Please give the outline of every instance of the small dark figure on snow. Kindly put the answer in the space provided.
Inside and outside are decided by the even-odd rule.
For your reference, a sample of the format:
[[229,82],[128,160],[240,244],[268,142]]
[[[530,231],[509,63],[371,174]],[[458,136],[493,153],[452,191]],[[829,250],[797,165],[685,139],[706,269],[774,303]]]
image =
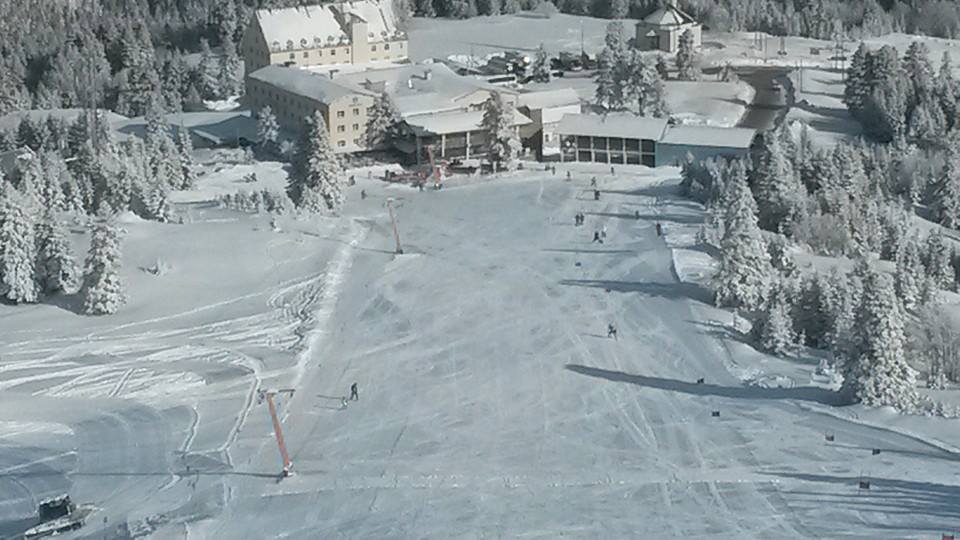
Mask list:
[[636,220],[639,220],[640,218],[640,214],[638,210],[635,210],[635,212],[634,216]]
[[662,230],[661,225],[660,223],[656,223],[655,227],[656,231],[656,233],[658,237],[662,235]]
[[566,175],[566,179],[569,180],[571,179],[571,175],[570,171],[567,171]]
[[614,324],[610,323],[609,325],[608,323],[608,338],[612,337],[617,340],[617,330]]
[[364,200],[366,199],[366,195],[365,190],[361,190],[361,199]]
[[424,189],[424,185],[422,181],[420,182],[418,182],[417,186],[419,191],[422,192]]
[[593,243],[598,243],[602,244],[604,242],[603,241],[600,236],[600,232],[599,231],[595,231],[593,238]]
[[696,384],[704,384],[704,378],[699,378],[698,380],[697,378]]
[[597,185],[597,180],[595,176],[591,178],[591,187],[594,187],[594,189]]
[[600,200],[600,191],[596,189],[594,189],[594,200]]
[[351,186],[355,184],[355,179],[354,175],[351,175],[349,178],[349,185],[351,185]]
[[551,166],[551,171],[552,175],[555,175],[556,173],[556,168],[555,166]]
[[578,213],[579,214],[575,214],[575,226],[579,226],[580,224],[580,214]]
[[615,174],[615,169],[612,165],[610,169],[610,174],[613,175]]
[[358,385],[355,381],[351,386],[350,389],[351,393],[350,396],[350,400],[358,401],[359,400],[358,389]]

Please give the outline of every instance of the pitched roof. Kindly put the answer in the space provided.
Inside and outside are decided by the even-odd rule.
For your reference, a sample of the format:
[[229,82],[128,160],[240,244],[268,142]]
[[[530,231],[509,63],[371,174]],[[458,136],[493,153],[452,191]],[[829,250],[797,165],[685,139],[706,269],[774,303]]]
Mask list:
[[746,149],[750,147],[757,132],[753,129],[743,128],[732,128],[709,126],[682,125],[668,127],[660,143],[663,144],[684,145],[729,148],[741,148]]
[[310,48],[340,44],[345,45],[350,41],[349,32],[350,18],[357,17],[368,24],[368,41],[373,42],[380,42],[389,37],[396,37],[402,34],[397,25],[391,2],[387,0],[358,0],[347,2],[295,7],[280,9],[261,9],[256,11],[256,16],[268,47],[272,50],[278,50]]
[[562,117],[556,131],[561,134],[606,137],[619,137],[637,139],[660,140],[667,125],[667,119],[661,118],[639,117],[629,113],[616,113],[604,115],[578,114],[567,114]]
[[643,23],[650,25],[665,26],[673,26],[698,22],[692,16],[682,11],[673,4],[669,2],[662,7],[658,9],[643,19]]
[[322,103],[329,103],[341,97],[358,94],[375,95],[374,93],[340,84],[326,76],[294,67],[287,67],[276,65],[270,65],[257,70],[248,75],[249,78],[269,84],[297,95],[306,97]]

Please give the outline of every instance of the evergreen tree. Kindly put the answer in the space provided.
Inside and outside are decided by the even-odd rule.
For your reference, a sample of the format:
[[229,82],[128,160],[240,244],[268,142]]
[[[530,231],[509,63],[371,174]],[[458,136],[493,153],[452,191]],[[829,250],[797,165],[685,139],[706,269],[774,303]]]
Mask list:
[[900,243],[896,258],[895,287],[898,296],[907,310],[915,310],[920,305],[924,270],[921,259],[919,243],[915,236],[911,236]]
[[37,277],[38,285],[45,294],[70,291],[77,285],[79,273],[65,230],[62,224],[57,218],[55,211],[48,209],[44,212],[42,220],[37,228]]
[[864,282],[863,297],[855,319],[853,335],[853,348],[844,365],[844,380],[840,392],[849,399],[870,406],[892,406],[910,411],[917,403],[915,384],[916,373],[906,362],[904,352],[905,340],[901,310],[894,291],[893,280],[887,275],[871,269]]
[[610,109],[618,108],[623,103],[618,103],[618,97],[621,93],[617,76],[617,63],[612,53],[609,49],[603,49],[597,59],[595,102],[598,106]]
[[196,78],[198,82],[198,89],[202,99],[218,99],[222,97],[220,93],[222,86],[219,80],[222,70],[219,62],[211,50],[209,44],[206,40],[201,39],[200,44],[200,61],[196,69]]
[[85,263],[81,293],[85,313],[92,315],[113,314],[127,302],[125,287],[120,275],[121,263],[121,232],[111,217],[103,210],[92,233],[89,251]]
[[756,204],[747,184],[745,170],[738,166],[727,186],[728,193],[724,196],[730,205],[727,209],[724,235],[721,241],[721,254],[720,269],[715,278],[716,287],[716,302],[718,306],[742,307],[748,310],[755,310],[761,306],[767,292],[768,278],[772,271],[769,256],[757,225]]
[[35,271],[35,259],[36,249],[33,219],[21,195],[16,192],[11,185],[0,176],[0,296],[13,303],[35,303],[38,299],[38,290]]
[[678,69],[678,77],[682,80],[697,80],[700,76],[699,66],[697,64],[696,53],[693,34],[691,30],[687,30],[680,36],[676,58],[676,65]]
[[616,62],[622,61],[626,54],[626,48],[627,42],[624,33],[624,28],[622,22],[618,21],[614,21],[607,24],[605,36],[605,49],[609,51]]
[[753,174],[754,191],[759,209],[759,223],[762,228],[777,232],[782,227],[788,230],[792,222],[796,222],[796,215],[802,207],[804,189],[781,143],[781,139],[776,132],[766,132],[762,137],[762,148],[760,152],[757,166]]
[[610,10],[609,17],[615,19],[623,19],[627,17],[629,9],[629,4],[627,0],[610,0]]
[[934,282],[939,289],[950,290],[953,286],[954,278],[951,263],[951,254],[945,242],[941,233],[938,231],[927,236],[925,248],[923,256],[923,262],[926,269],[926,274],[934,280]]
[[219,68],[220,78],[220,88],[218,93],[220,97],[225,98],[238,95],[242,93],[242,82],[241,77],[242,63],[238,55],[236,46],[231,38],[228,37],[222,44],[223,49],[223,53],[220,58]]
[[433,18],[437,15],[433,5],[433,0],[415,0],[415,11],[418,16],[428,18]]
[[332,148],[322,113],[318,111],[306,119],[307,126],[299,142],[286,192],[297,207],[312,212],[318,212],[324,210],[337,212],[343,203],[343,171],[339,161]]
[[948,143],[945,156],[945,161],[940,173],[937,188],[937,194],[933,206],[941,225],[954,229],[960,228],[960,141],[954,140]]
[[186,190],[195,188],[197,180],[195,166],[192,155],[193,151],[192,141],[189,131],[182,124],[178,130],[177,146],[180,168],[181,172],[180,176],[181,182],[179,189]]
[[488,157],[496,169],[504,167],[513,169],[520,154],[521,146],[517,132],[513,126],[514,112],[514,106],[512,102],[503,100],[502,95],[494,90],[484,104],[481,128],[489,142],[489,153]]
[[623,85],[625,98],[635,102],[637,106],[637,113],[642,116],[648,116],[661,117],[667,115],[667,108],[664,96],[663,84],[654,68],[644,61],[643,56],[637,51],[631,51],[626,67],[626,75]]
[[850,65],[847,70],[846,75],[846,81],[843,100],[847,107],[855,118],[859,117],[870,93],[870,83],[868,77],[868,66],[867,66],[869,51],[862,41],[851,57]]
[[754,336],[762,350],[780,356],[786,355],[797,341],[793,331],[793,321],[791,317],[791,299],[787,288],[782,280],[778,280],[771,289],[769,299],[761,312],[757,321],[753,328]]
[[548,54],[542,42],[537,49],[531,69],[531,79],[537,82],[550,82],[551,78],[550,63]]
[[520,12],[522,8],[519,0],[503,0],[501,11],[504,14],[515,14]]
[[[266,105],[257,114],[257,143],[260,150],[268,156],[275,156],[279,154],[279,124],[270,106]],[[368,127],[373,120],[371,111],[371,116],[368,122]]]
[[392,100],[385,91],[378,96],[368,113],[368,119],[365,131],[365,140],[368,148],[375,149],[392,148],[394,144],[402,135],[402,119]]
[[793,311],[794,329],[796,335],[805,336],[805,344],[823,350],[829,346],[828,335],[830,326],[828,300],[832,292],[833,284],[821,274],[817,273],[803,280],[798,300]]

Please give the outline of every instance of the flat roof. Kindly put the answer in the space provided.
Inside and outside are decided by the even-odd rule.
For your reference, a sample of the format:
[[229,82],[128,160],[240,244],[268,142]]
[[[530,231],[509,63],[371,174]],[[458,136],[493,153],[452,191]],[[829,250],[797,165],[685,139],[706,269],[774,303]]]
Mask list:
[[576,104],[580,104],[580,99],[578,94],[572,88],[563,88],[561,89],[523,93],[519,94],[519,101],[520,105],[529,107],[533,109],[538,109]]
[[667,118],[640,117],[629,113],[614,113],[605,115],[579,114],[566,114],[562,117],[556,130],[559,134],[606,137],[616,137],[636,139],[660,140],[667,126]]
[[746,128],[687,125],[668,126],[664,137],[660,140],[660,144],[687,145],[713,147],[736,148],[746,149],[750,147],[757,132],[753,129]]
[[[438,135],[480,130],[483,117],[483,111],[469,111],[467,112],[451,112],[447,113],[418,115],[405,118],[407,125],[420,134],[434,134]],[[514,110],[513,126],[525,125],[533,122],[520,112]]]

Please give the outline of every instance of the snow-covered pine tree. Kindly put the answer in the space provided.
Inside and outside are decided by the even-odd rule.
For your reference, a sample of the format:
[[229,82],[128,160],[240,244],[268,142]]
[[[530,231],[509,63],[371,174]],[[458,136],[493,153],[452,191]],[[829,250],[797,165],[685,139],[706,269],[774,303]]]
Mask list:
[[844,380],[840,393],[851,401],[864,403],[869,406],[892,406],[904,411],[912,411],[918,402],[915,385],[916,373],[906,362],[904,352],[905,339],[901,309],[895,294],[892,277],[872,268],[864,282],[864,292],[854,323],[852,349],[843,366]]
[[933,206],[940,224],[953,229],[960,229],[960,142],[954,136],[953,140],[948,141],[945,156],[945,161],[940,173],[937,185],[936,195]]
[[850,273],[845,276],[835,268],[833,268],[827,281],[834,285],[829,289],[825,289],[824,303],[827,309],[829,325],[827,331],[826,340],[834,357],[841,360],[846,358],[851,348],[853,326],[857,310],[860,304],[863,288],[862,280],[854,273]]
[[521,146],[517,130],[513,127],[514,111],[514,106],[512,102],[504,100],[499,92],[493,90],[483,106],[483,117],[481,123],[481,130],[486,136],[489,146],[488,158],[496,170],[502,168],[513,169],[516,165],[521,150]]
[[200,61],[196,68],[196,78],[199,82],[199,89],[200,94],[203,99],[221,99],[220,91],[222,87],[219,80],[221,69],[218,60],[210,48],[209,44],[206,40],[201,38],[200,43],[201,54]]
[[63,226],[57,216],[57,212],[47,208],[37,229],[37,279],[38,285],[43,293],[48,294],[72,291],[78,282],[79,271]]
[[772,231],[778,231],[782,227],[789,231],[792,220],[803,205],[804,188],[783,149],[780,138],[776,132],[766,132],[762,137],[762,145],[757,166],[753,173],[753,185],[759,212],[759,223],[762,228]]
[[220,85],[219,94],[222,98],[226,98],[238,95],[242,93],[243,84],[241,79],[242,63],[237,51],[237,48],[232,38],[229,37],[222,43],[223,53],[220,58],[219,65],[219,79]]
[[608,109],[612,109],[619,108],[618,97],[622,92],[620,90],[620,84],[617,78],[617,61],[609,49],[605,49],[598,55],[597,62],[597,69],[595,79],[596,85],[594,101],[599,106]]
[[276,156],[279,152],[279,125],[275,115],[269,105],[266,105],[257,114],[257,143],[259,150],[267,156]]
[[953,289],[954,277],[951,262],[951,253],[941,233],[938,231],[927,236],[922,256],[927,275],[931,277],[940,289],[949,290]]
[[796,335],[805,337],[805,344],[820,349],[825,349],[829,346],[828,335],[830,324],[828,306],[828,298],[832,293],[832,285],[820,272],[803,279],[797,301],[793,311],[794,331]]
[[919,242],[916,236],[910,236],[901,241],[896,256],[895,289],[906,310],[915,310],[920,306],[923,281],[925,275],[920,252]]
[[791,297],[786,286],[781,280],[777,280],[770,290],[770,296],[760,313],[756,323],[753,328],[754,337],[762,350],[780,356],[786,355],[796,343],[793,327]]
[[311,212],[330,211],[337,212],[343,203],[343,171],[339,160],[333,150],[322,113],[318,111],[306,118],[306,127],[297,146],[297,151],[288,183],[287,192],[291,199],[298,208]]
[[104,210],[100,215],[91,235],[90,248],[86,258],[83,276],[83,283],[80,291],[85,313],[92,315],[114,314],[127,301],[125,286],[120,275],[122,261],[121,248],[121,232],[113,217]]
[[401,135],[402,118],[388,93],[384,92],[377,97],[368,113],[368,119],[364,136],[367,147],[373,149],[384,149],[391,148]]
[[537,82],[550,82],[551,78],[550,60],[547,52],[542,42],[536,51],[533,63],[531,67],[531,79]]
[[610,52],[614,60],[618,62],[623,60],[626,54],[626,48],[627,42],[624,33],[624,27],[622,22],[616,20],[607,24],[605,36],[605,49]]
[[181,173],[180,176],[181,183],[178,187],[182,190],[193,189],[196,185],[197,177],[192,154],[193,150],[192,141],[188,130],[182,125],[178,129],[177,145],[178,159]]
[[728,194],[725,196],[729,203],[724,221],[726,227],[721,244],[721,255],[720,268],[715,278],[716,288],[716,302],[718,306],[742,307],[749,311],[760,308],[765,298],[770,276],[773,272],[766,247],[757,224],[756,205],[747,183],[745,170],[742,165],[736,168],[727,186]]
[[667,112],[662,82],[657,72],[643,57],[638,51],[634,50],[627,57],[624,68],[623,92],[625,99],[632,101],[637,104],[637,114],[645,116],[663,117]]
[[43,179],[39,189],[40,197],[44,208],[60,211],[67,209],[64,193],[61,181],[66,173],[66,166],[59,154],[54,151],[45,151],[38,157],[43,171]]
[[38,300],[38,289],[36,279],[36,245],[33,218],[22,196],[0,174],[0,296],[13,303],[32,303]]
[[627,17],[629,9],[629,4],[628,0],[610,0],[610,18],[617,19],[623,19]]
[[691,30],[687,30],[680,36],[676,58],[676,65],[678,69],[678,78],[682,80],[698,80],[700,77],[700,70],[697,64],[696,53],[693,34]]

